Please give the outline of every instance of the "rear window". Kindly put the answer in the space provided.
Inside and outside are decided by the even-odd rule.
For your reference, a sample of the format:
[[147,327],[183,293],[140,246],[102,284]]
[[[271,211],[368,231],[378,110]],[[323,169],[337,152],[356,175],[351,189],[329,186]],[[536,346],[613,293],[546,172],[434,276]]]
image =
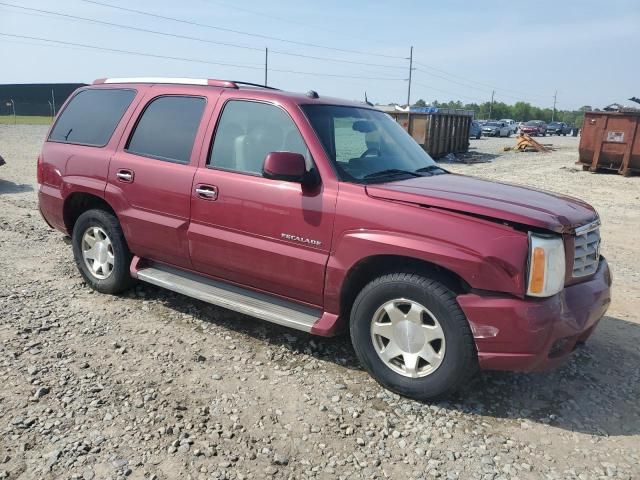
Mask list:
[[95,146],[103,146],[108,143],[119,122],[136,95],[136,91],[128,89],[89,89],[80,92],[74,96],[58,118],[49,137],[50,141]]
[[142,114],[128,143],[126,150],[131,153],[167,161],[182,163],[189,163],[195,138],[205,107],[205,99],[200,97],[174,96],[162,96],[151,101]]

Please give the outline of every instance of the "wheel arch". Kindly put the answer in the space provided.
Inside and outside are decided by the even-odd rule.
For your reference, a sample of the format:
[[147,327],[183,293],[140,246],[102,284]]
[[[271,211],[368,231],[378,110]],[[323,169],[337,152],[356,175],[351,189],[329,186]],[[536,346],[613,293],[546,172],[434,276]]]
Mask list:
[[394,254],[380,254],[363,258],[353,265],[346,274],[340,290],[340,321],[347,323],[353,302],[358,294],[369,282],[378,277],[390,273],[418,273],[436,279],[456,294],[466,293],[472,289],[462,277],[451,270],[429,261],[411,256]]
[[107,211],[115,216],[117,216],[114,210],[106,200],[92,193],[81,191],[75,191],[67,196],[64,201],[63,208],[63,219],[66,231],[71,236],[75,223],[81,214],[88,210],[98,208]]

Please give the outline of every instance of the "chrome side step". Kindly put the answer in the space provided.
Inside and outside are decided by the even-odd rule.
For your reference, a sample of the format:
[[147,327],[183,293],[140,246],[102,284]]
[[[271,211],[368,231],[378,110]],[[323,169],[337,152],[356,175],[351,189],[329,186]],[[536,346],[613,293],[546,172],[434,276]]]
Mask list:
[[221,307],[281,325],[304,331],[309,333],[313,325],[318,321],[322,314],[320,310],[304,306],[278,298],[239,287],[166,266],[154,265],[153,267],[143,268],[137,271],[137,278],[142,281],[180,293]]

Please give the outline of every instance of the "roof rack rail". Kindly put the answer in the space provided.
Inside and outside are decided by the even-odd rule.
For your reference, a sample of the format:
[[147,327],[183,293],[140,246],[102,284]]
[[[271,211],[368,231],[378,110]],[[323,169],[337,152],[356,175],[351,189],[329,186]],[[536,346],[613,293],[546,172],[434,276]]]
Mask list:
[[243,85],[250,86],[267,89],[272,90],[281,91],[278,88],[265,85],[261,84],[254,83],[241,81],[232,80],[231,82],[238,85]]
[[234,82],[225,80],[193,78],[171,77],[129,77],[125,78],[106,78],[98,79],[93,82],[94,85],[105,84],[130,83],[144,83],[167,84],[199,85],[208,86],[213,86],[227,88],[233,88],[237,89],[238,85]]

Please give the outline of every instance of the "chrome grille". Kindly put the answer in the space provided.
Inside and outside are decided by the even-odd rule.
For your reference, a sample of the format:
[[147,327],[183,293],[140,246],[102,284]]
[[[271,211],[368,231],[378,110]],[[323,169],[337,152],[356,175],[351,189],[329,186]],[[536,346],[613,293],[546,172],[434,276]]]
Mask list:
[[576,229],[574,236],[574,260],[572,273],[574,278],[586,276],[595,273],[598,267],[600,246],[600,235],[599,230],[600,222],[597,221]]

